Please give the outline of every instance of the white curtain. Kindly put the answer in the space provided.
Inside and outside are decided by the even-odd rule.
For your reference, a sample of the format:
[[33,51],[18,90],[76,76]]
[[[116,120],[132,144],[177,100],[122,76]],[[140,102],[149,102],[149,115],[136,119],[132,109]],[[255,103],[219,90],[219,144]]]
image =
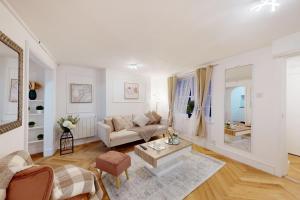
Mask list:
[[[175,98],[174,109],[176,113],[183,113],[185,114],[186,112],[188,101],[190,97],[190,93],[193,86],[193,79],[192,77],[188,77],[190,78],[179,79],[177,83],[176,94]],[[193,94],[192,95],[193,97]]]

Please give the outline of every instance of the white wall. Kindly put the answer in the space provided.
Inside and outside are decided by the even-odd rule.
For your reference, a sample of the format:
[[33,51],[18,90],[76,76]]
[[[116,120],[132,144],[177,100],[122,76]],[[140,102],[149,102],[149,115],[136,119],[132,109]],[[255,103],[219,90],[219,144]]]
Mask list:
[[151,110],[156,110],[156,105],[158,114],[162,116],[163,119],[167,119],[168,117],[168,95],[167,76],[154,76],[156,77],[151,77],[151,103],[150,101]]
[[[150,107],[151,88],[150,81],[150,77],[149,77],[134,73],[112,70],[107,68],[106,73],[106,115],[109,116],[118,115],[137,114],[141,114],[149,111]],[[124,100],[124,82],[136,83],[140,84],[139,85],[139,98],[135,100]]]
[[[39,45],[23,27],[17,19],[13,16],[2,2],[0,2],[0,23],[1,31],[11,38],[15,42],[25,51],[25,44],[27,40],[29,48],[42,60],[49,66],[55,68],[56,66],[55,62],[41,49]],[[23,126],[27,123],[27,119],[24,117],[26,113],[27,103],[25,100],[23,104],[23,125],[21,127],[0,135],[0,157],[17,150],[26,149],[26,145],[27,141],[25,140],[27,133]],[[27,52],[24,52],[24,71],[23,75],[24,79],[24,91],[26,91],[28,86],[27,85],[27,79],[25,75],[27,74],[25,67],[28,61],[28,57],[25,56]],[[27,94],[24,94],[24,99],[27,99]]]
[[[202,140],[196,137],[190,135],[194,124],[193,119],[177,120],[176,124],[180,123],[180,128],[183,132],[188,129],[189,133],[185,135],[191,138],[200,145],[204,145],[213,150],[230,157],[273,174],[281,175],[279,167],[280,160],[277,154],[280,154],[278,146],[280,145],[281,126],[282,114],[281,110],[282,100],[280,90],[282,86],[281,77],[282,67],[281,63],[273,59],[271,46],[239,55],[219,61],[214,68],[212,80],[212,122],[208,123],[208,140]],[[225,70],[232,67],[249,65],[253,63],[253,98],[252,123],[253,127],[252,138],[252,151],[251,153],[236,149],[224,144],[224,120],[225,74]]]
[[[105,69],[100,69],[84,67],[67,65],[61,65],[57,68],[56,75],[57,79],[56,88],[56,98],[57,112],[56,114],[57,118],[64,117],[70,115],[78,116],[82,118],[94,117],[100,120],[106,115],[105,102],[106,98],[105,97],[106,93],[105,92],[106,85],[105,80]],[[70,86],[71,83],[82,84],[92,84],[92,103],[71,103]],[[95,139],[89,140],[81,139],[75,142],[75,144],[80,144],[89,141],[95,140],[98,138],[93,138]]]

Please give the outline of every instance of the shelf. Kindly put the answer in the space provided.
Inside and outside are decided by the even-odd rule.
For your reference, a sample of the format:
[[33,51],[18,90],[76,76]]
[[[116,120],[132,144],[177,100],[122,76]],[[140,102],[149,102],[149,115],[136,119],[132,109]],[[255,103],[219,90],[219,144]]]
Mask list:
[[32,130],[43,129],[45,127],[40,126],[36,126],[34,127],[30,127],[27,129]]
[[28,141],[28,144],[31,144],[43,142],[43,140],[36,140],[32,141]]
[[41,99],[38,99],[34,100],[29,100],[29,102],[41,102],[45,101]]
[[29,113],[29,116],[41,116],[45,113]]

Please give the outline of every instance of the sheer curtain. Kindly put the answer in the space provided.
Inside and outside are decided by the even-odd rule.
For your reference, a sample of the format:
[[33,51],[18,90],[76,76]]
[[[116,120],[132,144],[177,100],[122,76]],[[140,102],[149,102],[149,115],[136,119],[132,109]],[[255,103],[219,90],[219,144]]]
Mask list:
[[179,79],[177,83],[175,100],[174,107],[174,109],[176,113],[182,113],[186,114],[187,106],[190,96],[193,96],[193,94],[191,94],[193,85],[193,79],[192,77],[188,77],[188,78]]

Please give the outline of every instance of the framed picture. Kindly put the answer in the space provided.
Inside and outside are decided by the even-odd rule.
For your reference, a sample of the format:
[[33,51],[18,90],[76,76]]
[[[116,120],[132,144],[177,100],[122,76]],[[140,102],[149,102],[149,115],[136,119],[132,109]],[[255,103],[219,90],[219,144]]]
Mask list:
[[9,100],[11,102],[18,102],[18,79],[11,79],[10,89],[10,93]]
[[124,98],[127,99],[138,99],[139,97],[139,84],[137,83],[129,83],[125,82],[124,85]]
[[71,84],[71,103],[92,103],[92,84]]

